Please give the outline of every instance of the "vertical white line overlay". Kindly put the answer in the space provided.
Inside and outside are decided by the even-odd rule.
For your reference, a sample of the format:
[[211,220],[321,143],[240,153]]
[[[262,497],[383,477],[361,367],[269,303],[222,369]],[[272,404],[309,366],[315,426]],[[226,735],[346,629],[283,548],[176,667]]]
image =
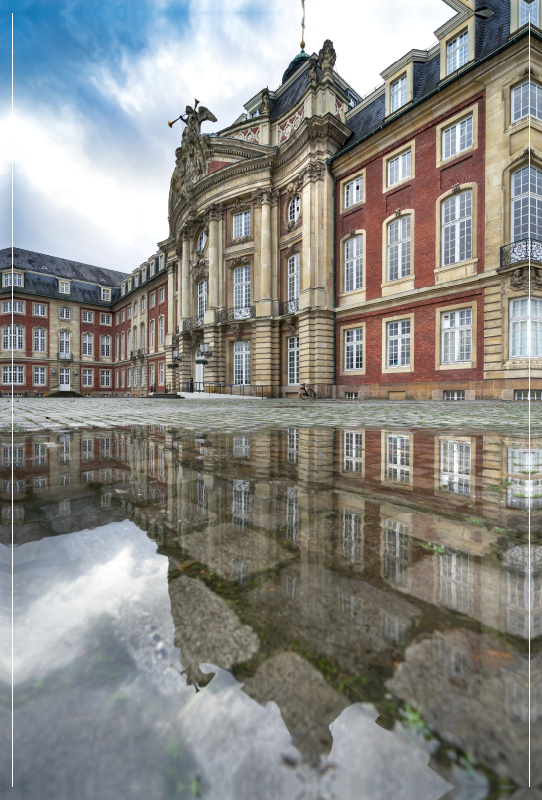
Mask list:
[[14,788],[14,520],[14,411],[14,352],[13,348],[14,342],[14,242],[13,234],[14,230],[14,194],[13,190],[14,176],[14,51],[14,16],[12,11],[11,20],[11,297],[12,301],[11,306],[12,313],[11,318],[11,381],[12,385],[11,412],[11,495],[12,499],[11,508],[11,550],[12,554],[11,563],[12,582],[11,593],[11,705],[11,746],[12,788]]
[[[527,330],[527,351],[529,355],[528,362],[527,398],[529,418],[529,451],[532,452],[531,445],[531,362],[533,337],[531,331],[532,325],[531,298],[531,90],[531,12],[529,8],[529,27],[527,35],[528,43],[529,89],[529,111],[528,120],[529,142],[529,215],[528,229],[529,243],[529,259],[527,269],[529,274],[528,285],[529,290],[528,294],[529,312]],[[529,636],[528,681],[528,696],[529,700],[528,723],[528,745],[529,750],[527,784],[531,787],[531,604],[531,492],[527,490],[527,517],[528,521],[527,530],[527,564],[528,576],[527,581],[529,602],[527,611]],[[537,346],[538,344],[538,328],[537,330]]]

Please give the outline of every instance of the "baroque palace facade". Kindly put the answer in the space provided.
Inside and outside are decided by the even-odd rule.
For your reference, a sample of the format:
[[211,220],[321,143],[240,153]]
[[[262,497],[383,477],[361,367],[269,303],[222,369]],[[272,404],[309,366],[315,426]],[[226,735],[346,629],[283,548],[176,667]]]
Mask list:
[[385,83],[363,98],[334,70],[336,54],[329,40],[311,57],[303,51],[290,63],[276,92],[263,89],[245,104],[246,113],[219,133],[201,134],[202,122],[216,119],[205,107],[188,107],[169,192],[169,234],[152,256],[129,275],[21,250],[2,251],[2,390],[35,394],[69,388],[84,394],[147,394],[151,389],[178,391],[190,380],[274,388],[284,396],[296,396],[299,382],[311,384],[321,398],[525,399],[530,355],[532,388],[542,390],[542,154],[542,86],[540,0],[445,0],[456,14],[436,32],[437,42],[428,50],[412,50],[381,73]]

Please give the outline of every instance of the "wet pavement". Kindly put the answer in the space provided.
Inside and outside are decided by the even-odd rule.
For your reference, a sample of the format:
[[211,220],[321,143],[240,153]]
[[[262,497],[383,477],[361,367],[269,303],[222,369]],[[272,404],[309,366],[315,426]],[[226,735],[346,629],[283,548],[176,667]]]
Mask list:
[[[532,787],[541,785],[542,663],[542,440],[514,429],[404,426],[390,420],[386,427],[256,427],[235,433],[212,430],[207,419],[190,418],[190,425],[80,425],[52,421],[48,429],[1,434],[0,563],[5,575],[15,569],[15,790],[10,787],[11,653],[4,647],[0,656],[2,761],[0,789],[15,800],[166,800],[199,797],[215,800],[474,800],[541,798],[528,784],[530,719]],[[10,581],[1,583],[4,642],[9,640]]]

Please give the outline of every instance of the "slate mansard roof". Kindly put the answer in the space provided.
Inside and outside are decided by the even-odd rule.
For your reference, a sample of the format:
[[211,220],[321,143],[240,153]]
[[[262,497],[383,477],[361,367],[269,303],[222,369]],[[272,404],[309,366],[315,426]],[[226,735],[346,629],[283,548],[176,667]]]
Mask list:
[[[468,67],[489,56],[509,40],[510,22],[510,0],[476,0],[476,11],[482,9],[491,9],[494,13],[489,19],[477,15],[475,46],[475,60]],[[385,116],[385,100],[382,88],[376,95],[374,100],[349,117],[346,123],[352,130],[352,134],[340,151],[334,156],[333,160],[352,147],[359,141],[377,131],[387,120]],[[437,49],[434,57],[426,61],[413,62],[413,104],[422,100],[438,88],[440,82],[440,53]],[[411,108],[411,103],[400,111]],[[462,70],[458,70],[457,76],[461,74]]]
[[[120,284],[128,275],[122,272],[103,268],[71,260],[25,250],[20,248],[13,248],[13,266],[15,270],[25,272],[24,287],[17,287],[17,292],[62,299],[66,301],[71,301],[109,306],[120,297]],[[12,268],[12,253],[11,248],[0,249],[0,271]],[[70,280],[70,295],[59,294],[58,278]],[[102,301],[100,287],[112,288],[112,301]]]

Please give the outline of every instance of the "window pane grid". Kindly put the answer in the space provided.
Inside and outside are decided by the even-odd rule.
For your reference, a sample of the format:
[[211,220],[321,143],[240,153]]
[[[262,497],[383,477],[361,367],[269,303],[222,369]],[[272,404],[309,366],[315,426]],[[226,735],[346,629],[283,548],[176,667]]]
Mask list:
[[288,382],[291,386],[299,383],[299,336],[288,337]]
[[447,199],[442,205],[443,245],[443,266],[445,266],[465,260],[472,257],[472,191],[469,190]]
[[465,31],[447,44],[447,71],[448,75],[468,62],[468,31]]
[[396,280],[410,275],[411,226],[411,220],[410,216],[406,216],[389,223],[388,228],[388,281]]
[[398,322],[388,323],[388,367],[405,366],[410,366],[410,320],[405,320]]
[[356,328],[358,329],[347,330],[345,333],[345,370],[354,370],[363,368],[363,328]]
[[345,291],[352,291],[363,287],[363,243],[361,235],[349,240],[345,244]]

